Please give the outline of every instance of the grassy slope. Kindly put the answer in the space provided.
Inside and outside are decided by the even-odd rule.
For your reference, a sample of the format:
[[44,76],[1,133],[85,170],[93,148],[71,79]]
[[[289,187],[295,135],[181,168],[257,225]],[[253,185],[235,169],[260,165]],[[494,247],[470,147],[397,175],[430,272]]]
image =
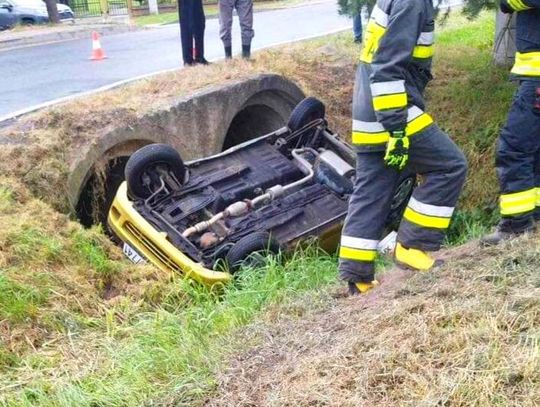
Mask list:
[[537,235],[529,239],[522,239],[498,248],[480,249],[475,242],[445,253],[450,262],[437,272],[412,274],[393,270],[385,272],[381,287],[360,298],[340,298],[337,292],[318,292],[271,307],[237,337],[237,353],[218,374],[218,387],[205,401],[204,406],[280,406],[383,407],[404,406],[531,407],[540,405],[540,276],[537,271],[540,255]]
[[[188,78],[185,72],[164,76],[33,115],[2,135],[26,142],[23,146],[3,147],[0,153],[0,205],[2,212],[0,239],[0,286],[4,294],[0,301],[0,401],[7,405],[140,405],[144,400],[153,399],[162,404],[189,405],[214,387],[213,373],[235,348],[231,333],[253,319],[262,308],[328,284],[335,279],[335,259],[322,256],[299,256],[284,269],[275,265],[261,278],[259,273],[247,273],[242,286],[230,286],[220,299],[188,283],[146,267],[132,267],[120,260],[121,255],[98,230],[85,231],[50,207],[66,208],[58,198],[64,186],[65,158],[75,151],[79,140],[138,116],[141,94],[149,110],[159,108],[167,97],[175,97],[186,92],[186,80],[201,88],[223,76],[225,69],[230,80],[252,73],[271,71],[281,73],[297,81],[307,93],[319,96],[327,103],[334,127],[346,135],[350,126],[353,59],[359,50],[351,44],[350,35],[346,34],[259,54],[253,65],[240,61],[191,70]],[[488,17],[464,28],[448,27],[448,31],[439,37],[437,79],[430,91],[430,107],[439,121],[465,148],[472,167],[465,204],[468,208],[487,205],[494,200],[491,147],[512,92],[504,70],[491,68],[488,62],[493,27]],[[477,229],[468,212],[462,222]],[[91,109],[96,113],[91,117],[79,114]]]

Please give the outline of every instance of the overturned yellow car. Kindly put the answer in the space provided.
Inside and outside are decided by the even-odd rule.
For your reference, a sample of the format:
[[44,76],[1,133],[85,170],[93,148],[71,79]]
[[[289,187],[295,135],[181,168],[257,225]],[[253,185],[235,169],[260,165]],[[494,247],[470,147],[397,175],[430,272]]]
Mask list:
[[[134,262],[148,261],[163,270],[177,272],[207,285],[229,282],[244,265],[258,264],[266,255],[290,250],[307,239],[315,238],[326,251],[336,250],[341,226],[347,213],[347,203],[353,188],[355,173],[355,151],[330,130],[324,117],[325,109],[323,104],[315,98],[306,98],[293,110],[288,125],[271,133],[236,146],[216,155],[187,163],[183,162],[178,152],[168,145],[152,144],[140,149],[130,157],[125,170],[126,181],[120,186],[109,212],[108,223],[111,229],[123,243],[124,253]],[[415,175],[405,173],[396,191],[387,225],[391,226],[398,223],[414,187]]]

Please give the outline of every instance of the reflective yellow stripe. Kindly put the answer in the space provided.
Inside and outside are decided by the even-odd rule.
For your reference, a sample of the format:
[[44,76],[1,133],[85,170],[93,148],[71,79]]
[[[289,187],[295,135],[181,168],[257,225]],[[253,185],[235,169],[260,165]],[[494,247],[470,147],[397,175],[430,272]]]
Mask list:
[[374,261],[377,253],[376,250],[370,250],[356,249],[342,246],[339,253],[339,257],[344,259],[360,261]]
[[380,40],[384,35],[387,29],[380,25],[374,20],[370,20],[367,26],[366,31],[366,35],[364,45],[361,53],[360,60],[366,63],[371,63],[375,54],[379,47]]
[[373,99],[373,105],[375,110],[378,111],[395,108],[401,108],[407,106],[407,93],[400,93],[398,94],[392,94],[388,95],[376,96]]
[[356,131],[352,131],[352,143],[358,145],[362,145],[383,144],[388,141],[390,135],[388,132],[374,133],[369,133]]
[[[390,136],[389,132],[376,132],[374,133],[358,131],[352,131],[352,143],[356,145],[367,145],[382,144],[387,142]],[[410,121],[406,128],[406,135],[410,137],[411,136],[422,131],[434,122],[430,115],[426,113],[423,113],[411,121]]]
[[430,58],[432,57],[434,53],[434,49],[432,45],[416,45],[418,46],[414,47],[413,53],[413,57],[421,59],[425,59]]
[[522,0],[508,0],[508,5],[509,3],[510,7],[516,11],[522,11],[531,9],[532,7],[527,6]]
[[516,75],[531,76],[536,77],[540,76],[540,52],[535,52],[521,53],[517,52],[516,57],[515,64],[511,72]]
[[539,207],[540,207],[540,188],[537,187],[536,190],[536,206]]
[[536,193],[536,188],[516,193],[509,194],[505,194],[501,195],[500,200],[500,207],[501,215],[517,215],[529,212],[535,209],[537,196]]
[[404,218],[409,221],[420,226],[433,228],[444,229],[448,228],[451,218],[446,218],[424,215],[414,211],[409,207],[407,207],[404,213]]
[[410,136],[411,136],[419,132],[420,132],[433,123],[433,119],[427,113],[423,113],[423,114],[419,116],[413,120],[407,125],[406,130],[406,134]]

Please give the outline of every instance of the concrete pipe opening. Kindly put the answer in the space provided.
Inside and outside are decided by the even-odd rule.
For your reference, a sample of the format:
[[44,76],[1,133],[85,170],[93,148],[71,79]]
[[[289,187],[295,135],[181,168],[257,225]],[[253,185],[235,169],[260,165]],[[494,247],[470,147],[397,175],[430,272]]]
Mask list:
[[245,108],[238,112],[232,121],[225,138],[223,146],[223,150],[227,149],[234,146],[249,140],[269,133],[286,125],[281,115],[270,107],[266,105],[260,105],[252,105]]
[[169,144],[178,150],[185,161],[209,156],[228,148],[279,129],[285,125],[293,108],[304,96],[301,90],[293,83],[277,75],[259,75],[240,81],[207,88],[188,97],[177,100],[168,108],[148,113],[127,126],[112,129],[92,142],[74,163],[68,180],[69,190],[69,200],[78,219],[86,226],[98,223],[105,224],[110,206],[119,186],[124,179],[124,170],[129,157],[137,150],[147,144],[155,142]]
[[106,164],[94,169],[81,191],[76,208],[76,214],[78,219],[84,226],[89,227],[95,224],[101,224],[106,225],[107,215],[117,190],[124,179],[124,169],[130,156],[121,156],[110,160]]

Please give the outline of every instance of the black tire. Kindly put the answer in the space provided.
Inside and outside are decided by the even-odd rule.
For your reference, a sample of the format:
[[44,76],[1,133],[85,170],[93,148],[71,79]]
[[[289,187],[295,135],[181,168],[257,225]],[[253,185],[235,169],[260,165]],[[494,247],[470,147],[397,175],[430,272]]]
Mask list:
[[[129,159],[125,168],[125,176],[127,183],[130,196],[141,199],[145,199],[151,196],[161,185],[160,174],[170,174],[174,176],[176,186],[180,186],[184,181],[186,174],[186,168],[178,152],[170,146],[165,144],[150,144],[136,151]],[[169,187],[175,187],[172,182],[168,182]]]
[[389,215],[386,222],[386,227],[392,230],[397,230],[401,221],[403,214],[411,196],[416,185],[416,175],[408,174],[402,178],[399,182],[393,197]]
[[293,132],[298,130],[315,120],[321,119],[325,119],[325,105],[319,100],[313,97],[309,97],[302,100],[293,110],[290,116],[287,126]]
[[255,232],[240,239],[229,251],[225,259],[230,271],[233,273],[237,271],[243,266],[247,265],[256,267],[264,265],[264,257],[265,257],[271,254],[278,254],[280,250],[280,244],[267,232]]

